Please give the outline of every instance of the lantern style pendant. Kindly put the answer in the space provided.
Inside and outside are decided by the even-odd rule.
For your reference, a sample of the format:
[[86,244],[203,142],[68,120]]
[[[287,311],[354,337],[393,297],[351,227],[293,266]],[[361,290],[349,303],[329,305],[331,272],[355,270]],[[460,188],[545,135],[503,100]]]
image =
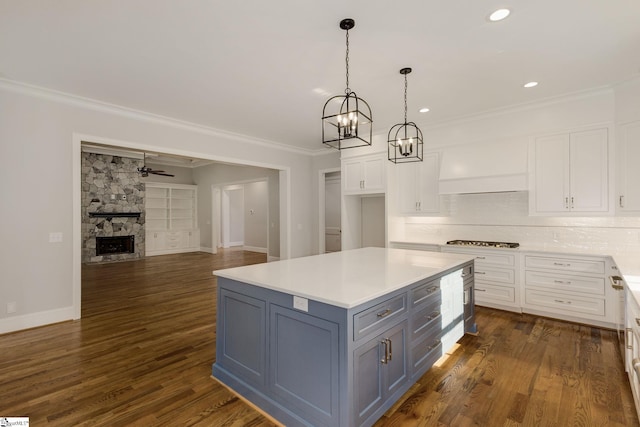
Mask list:
[[404,75],[405,83],[404,90],[404,123],[394,125],[390,130],[388,136],[388,159],[395,163],[403,163],[423,161],[423,137],[421,131],[414,122],[407,122],[407,75],[413,70],[410,68],[404,68],[400,70],[400,74]]
[[332,96],[325,104],[323,110],[322,124],[323,128],[322,132],[323,144],[339,150],[371,145],[372,137],[372,117],[370,108],[366,101],[359,97],[349,88],[349,30],[355,26],[355,21],[351,19],[343,19],[340,23],[340,28],[346,31],[346,84],[345,95]]

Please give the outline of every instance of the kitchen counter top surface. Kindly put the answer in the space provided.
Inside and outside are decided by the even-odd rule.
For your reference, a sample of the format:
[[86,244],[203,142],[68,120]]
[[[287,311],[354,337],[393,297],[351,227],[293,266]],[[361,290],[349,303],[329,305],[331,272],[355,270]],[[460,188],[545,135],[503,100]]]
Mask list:
[[285,260],[214,271],[215,275],[345,308],[351,308],[419,281],[446,271],[474,259],[473,256],[446,253],[384,248],[364,248]]

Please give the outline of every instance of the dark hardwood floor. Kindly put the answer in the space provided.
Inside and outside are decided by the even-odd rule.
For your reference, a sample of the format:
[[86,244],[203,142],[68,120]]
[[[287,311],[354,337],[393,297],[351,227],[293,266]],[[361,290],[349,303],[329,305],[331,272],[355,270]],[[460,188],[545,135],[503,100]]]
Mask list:
[[[83,266],[83,319],[0,336],[0,416],[28,416],[32,426],[158,426],[273,426],[271,422],[233,395],[209,376],[215,353],[215,281],[211,270],[266,261],[265,255],[234,250],[216,254],[194,253],[151,257],[138,261]],[[615,332],[533,316],[480,308],[477,312],[478,336],[465,336],[449,357],[441,359],[375,426],[639,426],[617,345]]]

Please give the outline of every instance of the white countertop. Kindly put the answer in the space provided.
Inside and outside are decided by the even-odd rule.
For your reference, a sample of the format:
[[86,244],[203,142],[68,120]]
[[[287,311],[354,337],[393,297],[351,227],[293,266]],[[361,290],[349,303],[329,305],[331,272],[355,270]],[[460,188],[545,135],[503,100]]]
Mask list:
[[231,279],[344,308],[351,308],[457,266],[475,258],[471,256],[457,254],[386,248],[364,248],[272,262],[214,271],[214,275]]

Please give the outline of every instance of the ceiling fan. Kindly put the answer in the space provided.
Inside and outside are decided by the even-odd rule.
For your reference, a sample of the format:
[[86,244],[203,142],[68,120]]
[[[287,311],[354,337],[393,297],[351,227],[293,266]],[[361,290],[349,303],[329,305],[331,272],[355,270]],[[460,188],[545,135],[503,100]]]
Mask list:
[[161,170],[157,170],[150,168],[146,166],[146,152],[143,156],[143,167],[137,169],[139,173],[140,173],[142,177],[148,177],[150,173],[151,174],[166,176],[170,177],[174,177],[174,175],[172,174],[166,173],[165,171]]

